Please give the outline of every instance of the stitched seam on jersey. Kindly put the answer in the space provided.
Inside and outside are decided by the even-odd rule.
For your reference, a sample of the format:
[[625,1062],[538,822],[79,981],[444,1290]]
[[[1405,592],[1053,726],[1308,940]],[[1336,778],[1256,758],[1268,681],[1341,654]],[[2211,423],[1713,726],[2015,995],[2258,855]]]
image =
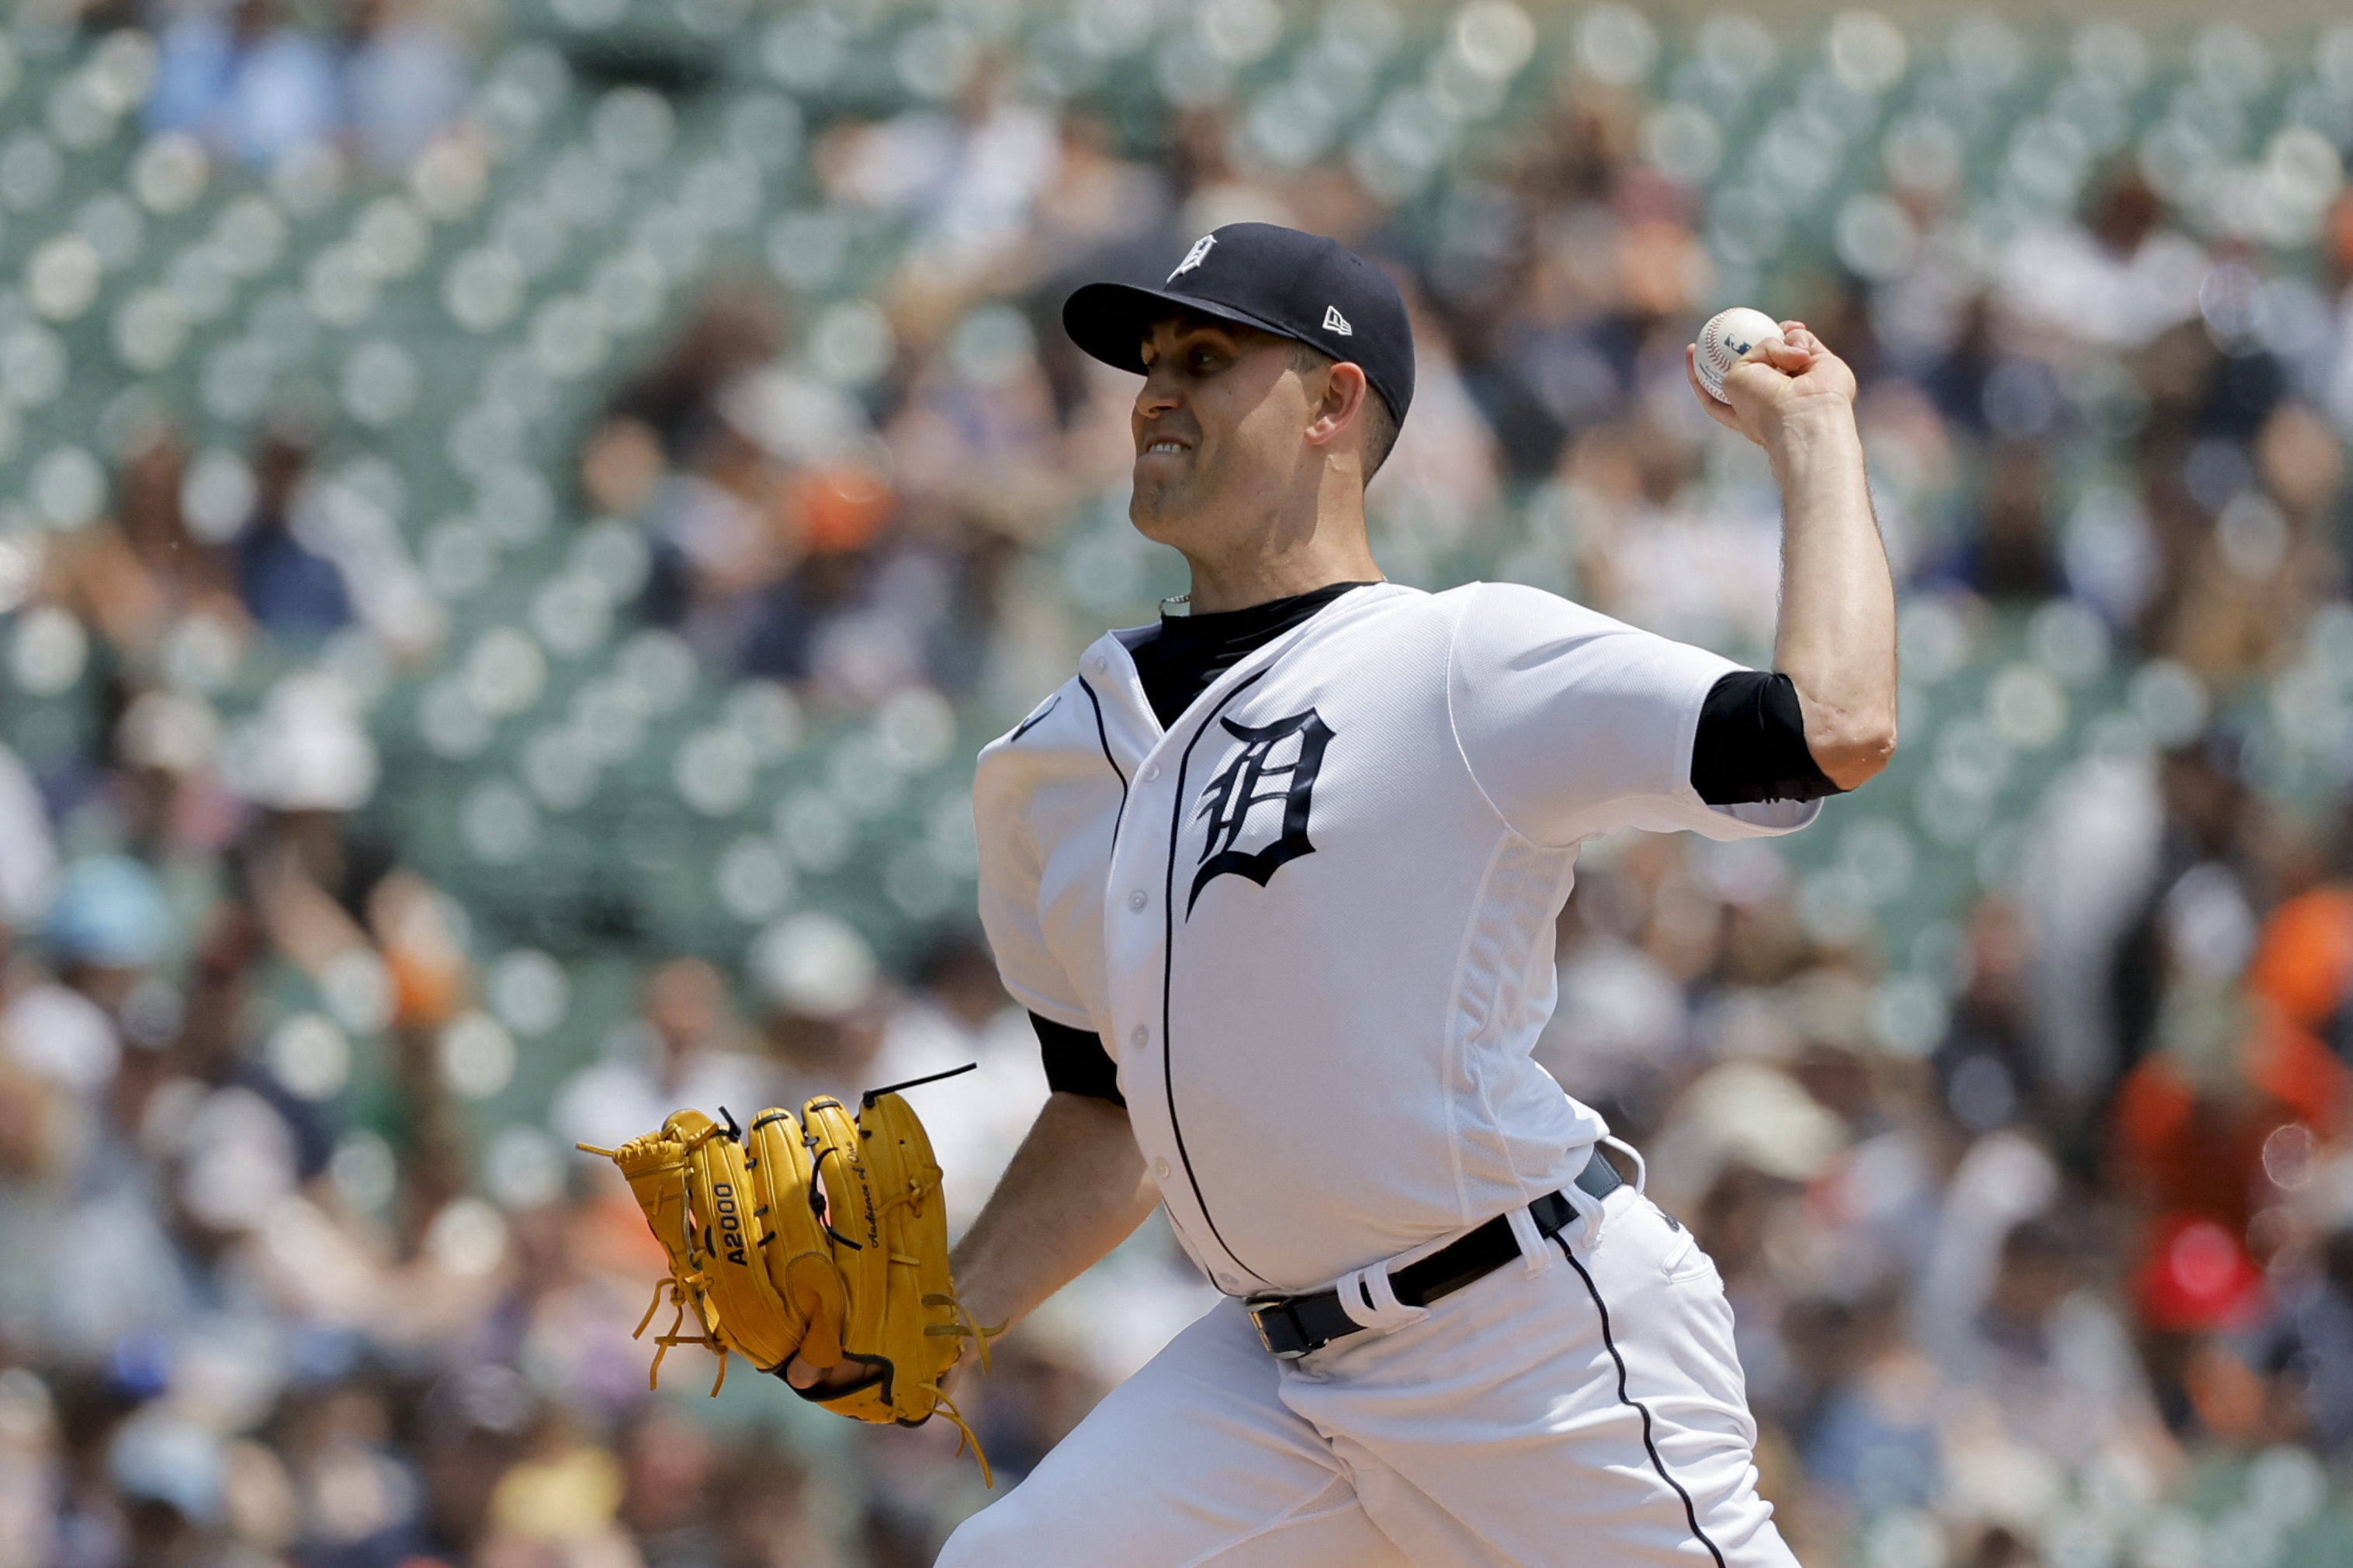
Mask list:
[[1045,720],[1059,705],[1060,692],[1056,692],[1050,697],[1043,707],[1016,728],[1005,740],[1008,745],[1017,742],[1029,731]]
[[[1039,945],[1060,973],[1065,985],[1071,984],[1069,972],[1045,941],[1042,911],[1035,907],[1042,883],[1043,866],[1032,811],[1036,802],[1035,790],[1024,792],[1011,810],[1011,839],[1027,859],[1026,879],[1030,888],[1031,906],[1026,917],[1037,923]],[[1069,1020],[1058,1016],[1066,1005],[1004,974],[1000,967],[1000,979],[1011,994],[1028,1009],[1067,1025]],[[980,773],[987,771],[988,758],[1010,741],[994,743],[982,753],[980,769],[976,773],[974,800],[976,835],[979,835]],[[1072,1026],[1095,1027],[1082,999],[1076,1008],[1089,1022]]]
[[[1482,872],[1472,917],[1466,924],[1450,1003],[1449,1037],[1458,1054],[1453,1071],[1458,1079],[1469,1081],[1472,1037],[1463,1004],[1464,981],[1474,942],[1481,933],[1490,890],[1504,857],[1517,847],[1534,852],[1559,852],[1556,847],[1543,846],[1521,830],[1498,805],[1477,775],[1462,741],[1456,718],[1453,689],[1460,627],[1482,584],[1465,598],[1450,626],[1442,689],[1451,736],[1460,765],[1503,832]],[[1481,1078],[1476,1091],[1497,1134],[1490,1143],[1520,1202],[1528,1202],[1533,1195],[1514,1155],[1514,1143],[1502,1131],[1486,1082]],[[1456,1098],[1447,1096],[1449,1150],[1460,1215],[1467,1225],[1473,1212],[1461,1157],[1462,1136],[1456,1116]],[[1479,1035],[1493,1027],[1499,995],[1491,992]]]
[[1194,747],[1216,722],[1226,707],[1268,673],[1263,668],[1238,682],[1208,712],[1184,748],[1174,784],[1171,827],[1166,850],[1166,870],[1164,884],[1163,1015],[1161,1036],[1164,1061],[1164,1094],[1172,1131],[1188,1181],[1204,1220],[1216,1242],[1236,1267],[1263,1283],[1271,1283],[1268,1277],[1245,1264],[1222,1237],[1209,1210],[1190,1161],[1175,1103],[1171,1029],[1175,916],[1173,889],[1177,849],[1187,799],[1187,777]]
[[[1450,627],[1442,690],[1449,724],[1450,736],[1465,773],[1493,816],[1509,832],[1517,837],[1526,837],[1496,804],[1478,776],[1461,736],[1452,696],[1457,647],[1461,625],[1470,606],[1467,597]],[[1482,584],[1477,585],[1474,592],[1484,587]]]
[[[1518,1015],[1509,994],[1515,984],[1519,967],[1507,963],[1525,889],[1530,858],[1543,851],[1523,837],[1515,836],[1500,840],[1493,864],[1493,875],[1484,888],[1503,894],[1499,900],[1483,897],[1478,927],[1485,948],[1487,992],[1480,1038],[1498,1037],[1501,1019]],[[1514,1204],[1522,1206],[1538,1195],[1525,1182],[1516,1153],[1519,1148],[1495,1102],[1492,1079],[1482,1072],[1478,1079],[1478,1090],[1485,1116],[1486,1143],[1502,1168],[1503,1180],[1508,1182]]]
[[1115,814],[1113,839],[1115,845],[1128,797],[1128,780],[1118,765],[1109,743],[1101,702],[1092,687],[1082,676],[1077,679],[1092,709],[1099,742],[1107,763],[1119,781],[1121,788],[1121,802]]
[[[1514,1004],[1512,1017],[1534,1017],[1531,999],[1532,974],[1544,974],[1556,980],[1555,1004],[1546,1019],[1557,1011],[1556,963],[1553,949],[1557,917],[1574,876],[1575,852],[1530,845],[1522,852],[1512,929],[1514,939],[1528,943],[1509,971]],[[1546,1170],[1558,1156],[1559,1145],[1548,1142],[1539,1145],[1505,1129],[1503,1132],[1515,1180],[1525,1183],[1526,1172],[1542,1164]],[[1520,1075],[1514,1087],[1516,1095],[1525,1084],[1529,1074],[1541,1070],[1533,1060],[1534,1038],[1529,1053],[1515,1058]],[[1556,1081],[1553,1090],[1570,1100]]]
[[[1462,767],[1492,813],[1514,834],[1541,848],[1564,849],[1602,835],[1602,830],[1584,832],[1561,845],[1548,845],[1523,831],[1496,804],[1478,776],[1461,736],[1452,699],[1456,652],[1461,626],[1470,608],[1467,598],[1450,629],[1444,690],[1451,735]],[[1704,811],[1736,821],[1746,821],[1727,810],[1701,801],[1688,776],[1700,711],[1696,704],[1689,709],[1687,731],[1678,734],[1677,753],[1683,764],[1667,796],[1651,796],[1642,792],[1631,792],[1595,803],[1579,816],[1579,820],[1597,817],[1622,801],[1648,798],[1673,798],[1679,803],[1696,800]],[[1710,686],[1726,671],[1719,671],[1708,679]],[[1482,583],[1472,585],[1475,591],[1483,591],[1489,584]]]
[[1490,886],[1507,839],[1499,838],[1482,874],[1458,949],[1457,960],[1447,999],[1445,1037],[1448,1042],[1448,1076],[1452,1081],[1443,1087],[1448,1152],[1458,1207],[1458,1221],[1464,1226],[1471,1224],[1472,1208],[1462,1155],[1462,1134],[1459,1121],[1459,1104],[1462,1089],[1475,1088],[1469,1068],[1469,1048],[1472,1027],[1463,997],[1472,949]]
[[[1500,1037],[1500,1020],[1525,1016],[1524,984],[1525,963],[1517,949],[1535,847],[1524,842],[1513,847],[1501,889],[1506,895],[1486,921],[1493,973],[1488,1035]],[[1519,1143],[1495,1103],[1496,1086],[1492,1074],[1481,1074],[1481,1091],[1497,1154],[1514,1190],[1514,1204],[1523,1206],[1537,1194],[1526,1184],[1518,1155]]]
[[1576,1256],[1562,1234],[1552,1238],[1583,1281],[1597,1310],[1605,1346],[1616,1367],[1619,1402],[1631,1407],[1640,1415],[1643,1444],[1654,1470],[1681,1501],[1692,1534],[1707,1550],[1718,1568],[1726,1568],[1724,1554],[1698,1523],[1695,1505],[1689,1492],[1670,1475],[1653,1438],[1653,1419],[1649,1408],[1628,1393],[1628,1371],[1622,1355],[1615,1345],[1609,1311],[1590,1273]]

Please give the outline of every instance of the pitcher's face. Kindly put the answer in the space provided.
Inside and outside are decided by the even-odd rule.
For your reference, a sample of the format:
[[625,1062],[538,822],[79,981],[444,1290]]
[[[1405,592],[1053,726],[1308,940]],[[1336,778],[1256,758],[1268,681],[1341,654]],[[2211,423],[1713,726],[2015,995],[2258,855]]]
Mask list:
[[1196,555],[1215,552],[1219,540],[1262,525],[1274,515],[1310,452],[1302,436],[1315,416],[1290,341],[1258,330],[1181,314],[1155,321],[1142,349],[1147,374],[1131,414],[1135,449],[1131,521],[1145,536]]

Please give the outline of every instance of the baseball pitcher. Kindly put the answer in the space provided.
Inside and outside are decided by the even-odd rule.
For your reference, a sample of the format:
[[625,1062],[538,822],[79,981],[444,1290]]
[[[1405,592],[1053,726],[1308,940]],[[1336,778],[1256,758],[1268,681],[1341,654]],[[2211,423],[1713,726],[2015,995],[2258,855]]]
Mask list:
[[1689,1235],[1600,1152],[1609,1129],[1529,1059],[1554,1003],[1554,931],[1583,841],[1630,827],[1730,838],[1789,832],[1883,767],[1896,741],[1894,592],[1867,494],[1850,369],[1797,321],[1730,369],[1710,415],[1766,447],[1783,492],[1786,542],[1775,672],[1753,672],[1527,587],[1482,584],[1434,595],[1385,583],[1367,546],[1363,494],[1410,409],[1416,364],[1405,305],[1386,275],[1331,240],[1261,224],[1231,224],[1196,242],[1158,290],[1093,283],[1068,300],[1063,323],[1084,352],[1144,377],[1134,408],[1134,525],[1188,561],[1191,615],[1103,636],[1072,679],[982,755],[976,787],[983,916],[1006,985],[1034,1016],[1055,1093],[953,1263],[963,1310],[980,1325],[1017,1321],[1165,1206],[1185,1247],[1227,1298],[1107,1399],[1024,1482],[960,1528],[940,1561],[951,1568],[1358,1568],[1792,1562],[1755,1489],[1754,1435],[1720,1279]]

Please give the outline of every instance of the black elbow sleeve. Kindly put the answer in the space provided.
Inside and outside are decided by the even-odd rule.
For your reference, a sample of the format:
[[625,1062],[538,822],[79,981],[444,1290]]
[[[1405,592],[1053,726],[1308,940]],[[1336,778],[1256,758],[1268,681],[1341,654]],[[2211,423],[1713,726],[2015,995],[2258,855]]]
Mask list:
[[1124,1107],[1127,1104],[1117,1085],[1116,1068],[1099,1035],[1057,1023],[1033,1013],[1029,1016],[1039,1041],[1044,1069],[1050,1089],[1103,1100]]
[[1802,716],[1793,681],[1784,674],[1743,670],[1726,674],[1713,686],[1704,700],[1694,747],[1689,780],[1702,799],[1712,805],[1752,804],[1772,801],[1810,801],[1842,792],[1820,772],[1806,743]]

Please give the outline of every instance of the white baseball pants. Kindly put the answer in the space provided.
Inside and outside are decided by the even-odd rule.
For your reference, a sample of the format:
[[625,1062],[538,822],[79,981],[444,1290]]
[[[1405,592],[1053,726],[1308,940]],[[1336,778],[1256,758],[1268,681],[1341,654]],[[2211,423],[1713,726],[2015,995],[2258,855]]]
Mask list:
[[1690,1568],[1796,1568],[1755,1488],[1754,1426],[1733,1344],[1733,1318],[1714,1265],[1684,1232],[1629,1184],[1608,1197],[1599,1240],[1587,1245],[1580,1219],[1546,1247],[1438,1301],[1404,1328],[1354,1334],[1294,1363],[1264,1352],[1239,1300],[1221,1301],[1101,1404],[1018,1487],[962,1525],[938,1559],[939,1568],[1519,1568],[1675,1563]]

